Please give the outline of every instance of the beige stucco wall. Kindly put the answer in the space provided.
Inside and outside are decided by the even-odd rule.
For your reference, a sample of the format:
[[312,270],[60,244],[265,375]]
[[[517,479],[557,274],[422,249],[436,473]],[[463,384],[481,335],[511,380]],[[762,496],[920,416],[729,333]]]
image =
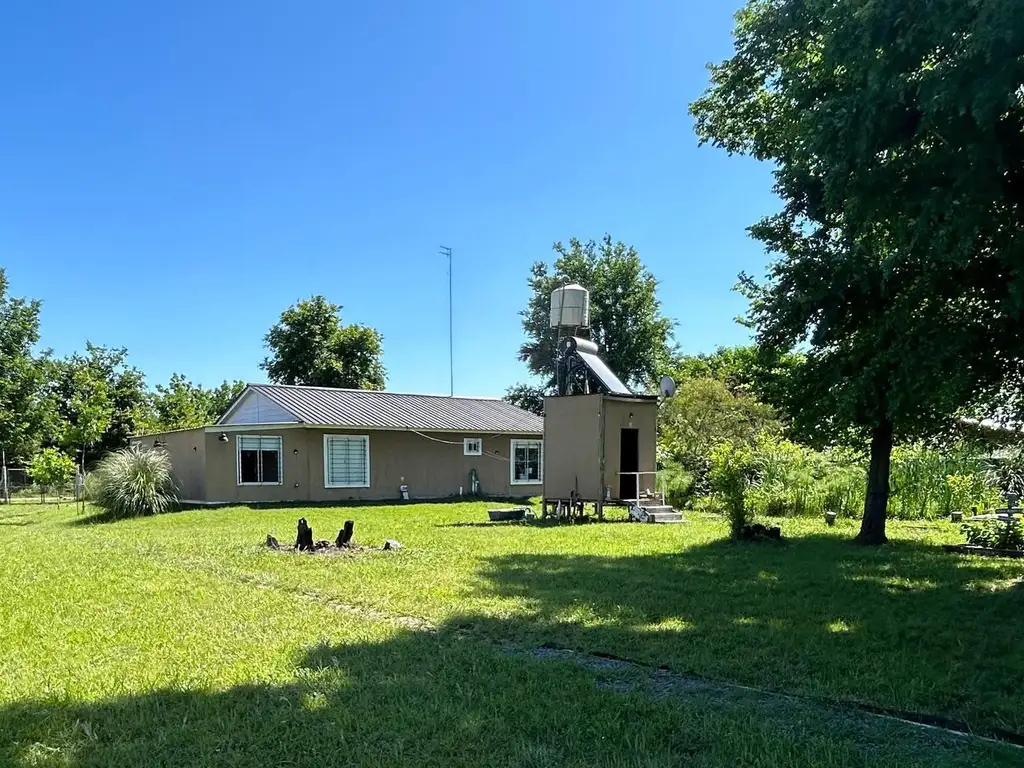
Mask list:
[[[657,414],[657,402],[652,400],[623,400],[604,397],[606,462],[604,484],[611,486],[613,497],[619,497],[620,479],[620,451],[621,429],[626,428],[638,428],[639,458],[639,471],[652,472],[656,470]],[[654,475],[647,475],[640,478],[640,489],[656,490]]]
[[[468,492],[470,469],[477,469],[482,493],[486,495],[524,497],[541,493],[541,485],[511,485],[509,455],[512,435],[490,436],[475,434],[424,433],[435,440],[409,432],[343,430],[315,428],[268,429],[255,427],[250,430],[225,432],[229,439],[226,444],[219,441],[219,431],[214,430],[206,434],[207,499],[211,501],[319,501],[399,498],[399,484],[407,484],[411,498],[442,498]],[[324,488],[324,434],[364,434],[369,436],[370,464],[370,488]],[[238,435],[281,436],[283,451],[282,484],[266,486],[241,486],[237,485],[236,442]],[[464,437],[483,437],[483,456],[464,456],[462,441]]]
[[[567,498],[571,490],[578,486],[580,497],[585,500],[603,499],[605,486],[610,486],[612,498],[619,498],[620,480],[620,451],[621,429],[631,427],[638,430],[639,471],[654,471],[656,467],[656,431],[657,401],[625,398],[595,394],[545,398],[545,457],[544,494],[546,498]],[[655,490],[655,476],[647,476],[640,479],[640,488]],[[603,479],[601,469],[602,418],[605,451]]]
[[546,498],[568,498],[570,493],[577,485],[581,498],[591,500],[603,498],[600,476],[600,414],[602,395],[596,394],[545,398],[544,494]]
[[196,429],[176,431],[131,438],[130,443],[153,447],[156,440],[166,443],[163,449],[170,457],[173,475],[178,489],[179,499],[191,501],[206,499],[205,478],[206,435],[203,427]]

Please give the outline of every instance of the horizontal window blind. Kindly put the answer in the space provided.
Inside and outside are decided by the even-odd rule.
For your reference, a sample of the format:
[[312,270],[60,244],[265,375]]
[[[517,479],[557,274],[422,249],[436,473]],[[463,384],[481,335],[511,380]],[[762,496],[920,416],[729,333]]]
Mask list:
[[282,475],[282,437],[238,435],[237,440],[237,455],[238,483],[242,485],[267,484],[280,484]]
[[238,438],[239,444],[239,450],[267,450],[276,451],[280,450],[281,442],[281,437],[265,437],[241,436]]
[[369,461],[368,440],[367,436],[326,436],[325,441],[325,482],[328,487],[369,487]]

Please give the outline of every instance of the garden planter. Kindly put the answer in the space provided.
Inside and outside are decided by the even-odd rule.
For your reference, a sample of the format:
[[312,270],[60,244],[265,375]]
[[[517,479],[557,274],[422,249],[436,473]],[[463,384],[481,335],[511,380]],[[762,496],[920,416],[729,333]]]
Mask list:
[[520,521],[524,519],[526,511],[524,508],[516,508],[514,509],[498,509],[488,510],[489,519],[492,521]]

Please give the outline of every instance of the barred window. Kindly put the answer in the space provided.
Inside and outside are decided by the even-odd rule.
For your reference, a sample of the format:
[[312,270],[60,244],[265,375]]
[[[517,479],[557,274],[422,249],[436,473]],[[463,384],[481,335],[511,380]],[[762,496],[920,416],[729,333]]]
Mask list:
[[350,488],[370,486],[369,462],[369,437],[360,435],[324,435],[324,480],[326,488]]

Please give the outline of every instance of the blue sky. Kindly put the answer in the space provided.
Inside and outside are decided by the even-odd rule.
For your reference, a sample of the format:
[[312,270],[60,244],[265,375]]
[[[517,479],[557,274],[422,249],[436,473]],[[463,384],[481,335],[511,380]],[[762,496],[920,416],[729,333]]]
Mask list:
[[52,2],[4,3],[0,9],[0,76],[4,105],[0,129],[0,264],[7,269],[13,294],[43,298],[42,342],[62,355],[93,343],[126,347],[151,382],[165,381],[174,370],[209,385],[227,378],[261,381],[262,337],[285,306],[317,292],[344,306],[344,321],[371,325],[383,332],[390,390],[448,392],[448,279],[439,244],[454,248],[456,393],[494,395],[527,376],[517,357],[529,264],[550,258],[554,241],[610,235],[634,245],[661,283],[660,296],[686,352],[746,341],[746,332],[733,322],[745,304],[732,290],[738,271],[762,274],[767,257],[744,229],[777,206],[768,168],[697,143],[686,107],[707,85],[706,63],[728,56],[733,13],[740,0],[562,0],[379,2],[228,0]]

